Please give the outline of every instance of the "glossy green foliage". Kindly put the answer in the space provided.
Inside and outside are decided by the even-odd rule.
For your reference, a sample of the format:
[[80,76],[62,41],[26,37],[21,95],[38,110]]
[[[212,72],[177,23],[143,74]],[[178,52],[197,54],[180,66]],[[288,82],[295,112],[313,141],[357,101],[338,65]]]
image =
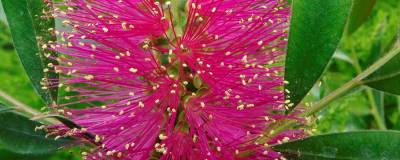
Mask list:
[[352,9],[351,7],[351,12],[347,26],[347,33],[350,34],[357,30],[367,19],[368,17],[371,13],[374,6],[376,2],[376,0],[353,0]]
[[359,131],[357,132],[353,132],[330,134],[310,137],[302,140],[294,141],[273,147],[276,150],[284,154],[288,159],[298,159],[317,160],[330,159],[344,160],[353,159],[359,160],[370,159],[396,159],[400,157],[400,152],[398,152],[398,146],[400,146],[400,132],[394,131]]
[[[364,84],[376,89],[390,93],[400,95],[400,51],[399,49],[397,54],[398,55],[393,58],[373,74],[366,79],[364,80]],[[396,45],[400,47],[400,43]]]
[[21,115],[17,113],[10,111],[2,111],[0,114],[0,144],[10,151],[21,154],[47,154],[55,151],[67,145],[73,141],[71,139],[61,138],[55,140],[55,137],[46,137],[46,132],[42,130],[36,130],[36,128],[42,125],[41,123],[34,121],[29,120],[28,118]]
[[320,77],[336,49],[345,27],[351,6],[351,0],[298,0],[293,1],[292,16],[289,35],[288,47],[288,51],[286,59],[285,76],[285,80],[290,83],[286,85],[286,89],[290,91],[287,95],[294,105],[297,105],[309,91]]
[[9,26],[15,47],[22,63],[34,87],[37,92],[47,104],[50,104],[56,100],[57,94],[56,88],[51,90],[43,89],[41,83],[43,78],[51,78],[53,79],[59,77],[55,74],[46,75],[43,71],[50,60],[44,57],[44,54],[50,54],[44,52],[42,45],[47,41],[55,38],[46,30],[49,28],[54,26],[54,21],[51,19],[43,19],[44,15],[43,11],[46,6],[41,0],[20,0],[16,1],[12,0],[1,0],[3,7]]

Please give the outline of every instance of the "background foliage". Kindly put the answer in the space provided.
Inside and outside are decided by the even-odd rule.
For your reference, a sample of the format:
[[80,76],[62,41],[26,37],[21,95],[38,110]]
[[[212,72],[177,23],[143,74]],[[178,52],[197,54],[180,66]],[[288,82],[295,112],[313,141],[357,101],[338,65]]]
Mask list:
[[[306,102],[316,101],[325,96],[351,79],[370,64],[373,60],[381,56],[382,51],[387,51],[394,38],[400,29],[400,3],[396,0],[378,0],[366,22],[357,30],[351,34],[345,34],[340,43],[339,47],[329,65],[327,71],[321,79],[318,85],[314,86],[310,93],[306,98]],[[329,108],[323,111],[316,117],[317,121],[312,130],[312,134],[319,134],[370,129],[379,129],[376,119],[380,117],[384,122],[387,129],[400,130],[400,97],[382,93],[365,87],[365,88],[355,90],[351,93],[330,104]],[[0,54],[1,58],[0,67],[0,94],[6,94],[27,105],[39,110],[43,107],[43,103],[35,93],[33,88],[24,70],[12,45],[10,34],[5,21],[3,13],[1,13],[0,32]],[[56,153],[53,155],[39,155],[35,157],[28,157],[12,153],[4,149],[0,149],[0,159],[48,159],[52,160],[65,159],[80,159],[79,152],[73,149]],[[371,109],[375,104],[379,109],[379,117],[376,117]],[[12,106],[9,100],[0,95],[0,102]]]
[[[388,50],[394,39],[400,31],[400,3],[396,0],[385,0],[383,1],[377,1],[375,6],[369,18],[357,31],[350,35],[345,35],[341,41],[339,48],[329,66],[327,71],[321,79],[321,86],[314,87],[308,99],[318,99],[326,95],[346,82],[352,79],[359,71],[360,67],[363,69],[370,65],[376,58],[381,57],[381,55],[376,56],[374,52],[379,52],[378,54]],[[370,110],[371,106],[371,102],[368,97],[364,87],[363,90],[358,90],[330,104],[331,105],[327,110],[323,111],[316,125],[318,133],[325,133],[351,131],[365,129],[376,129],[378,128]],[[384,119],[388,129],[393,129],[400,130],[400,100],[397,96],[385,94],[382,108],[385,114]],[[358,60],[359,66],[355,64]]]

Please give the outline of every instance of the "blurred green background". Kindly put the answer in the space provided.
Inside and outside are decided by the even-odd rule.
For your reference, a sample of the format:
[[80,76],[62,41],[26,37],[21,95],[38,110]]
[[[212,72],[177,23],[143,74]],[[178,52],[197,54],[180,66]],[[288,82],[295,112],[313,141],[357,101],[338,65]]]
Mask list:
[[[398,0],[377,0],[376,4],[368,20],[353,34],[344,36],[334,57],[329,66],[327,71],[321,79],[320,87],[314,87],[310,95],[306,99],[315,101],[336,89],[346,82],[350,80],[358,74],[360,69],[364,69],[390,49],[392,44],[397,38],[400,31],[400,4]],[[381,118],[384,119],[387,129],[393,129],[400,130],[400,101],[399,97],[370,89],[366,87],[354,91],[330,104],[329,108],[321,113],[318,117],[316,128],[316,133],[325,133],[349,131],[368,129],[379,129],[376,124],[376,120],[372,115],[371,110],[373,102],[381,109],[380,114]],[[368,97],[367,90],[373,92],[373,98]]]
[[[383,52],[389,48],[400,29],[400,5],[399,0],[378,0],[368,20],[353,34],[344,36],[338,49],[326,72],[320,81],[320,85],[315,86],[306,98],[306,102],[313,102],[323,97],[354,77],[361,69],[366,67]],[[371,90],[373,97],[368,97],[368,88],[361,88],[353,91],[330,104],[330,107],[322,112],[316,118],[316,123],[311,127],[314,134],[328,133],[369,129],[378,129],[376,122],[376,118],[372,116],[371,108],[374,104],[380,108],[380,118],[384,119],[387,129],[400,130],[400,98],[397,96],[379,93]],[[43,103],[35,93],[12,45],[12,42],[3,14],[0,14],[1,18],[0,29],[0,102],[12,106],[14,105],[3,96],[6,94],[21,102],[38,110],[43,107]],[[62,159],[80,159],[79,151],[75,150],[62,151],[53,155],[46,155],[34,157],[14,154],[0,147],[0,160],[49,159],[53,160]]]

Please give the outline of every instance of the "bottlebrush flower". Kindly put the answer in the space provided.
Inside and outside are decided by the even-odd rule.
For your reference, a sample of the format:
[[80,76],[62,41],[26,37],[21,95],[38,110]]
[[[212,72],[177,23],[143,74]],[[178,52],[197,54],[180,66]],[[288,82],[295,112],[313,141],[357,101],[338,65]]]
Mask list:
[[[280,154],[269,149],[267,144],[274,144],[303,136],[301,131],[287,131],[270,137],[264,134],[270,124],[280,120],[296,118],[282,114],[285,107],[283,88],[282,61],[285,50],[290,10],[282,0],[191,0],[184,3],[184,7],[172,6],[170,2],[150,0],[68,0],[59,4],[59,8],[55,10],[55,16],[67,27],[63,30],[55,31],[61,42],[49,44],[50,48],[59,53],[59,57],[51,57],[59,61],[59,65],[54,65],[54,71],[62,75],[59,86],[72,93],[65,97],[68,101],[55,107],[60,112],[85,128],[73,129],[60,125],[48,127],[49,131],[64,136],[75,136],[84,141],[88,140],[84,133],[90,133],[96,136],[91,140],[96,146],[90,154],[83,153],[86,159],[210,159],[268,159],[281,158]],[[257,140],[263,136],[267,136],[268,142],[260,145]],[[186,20],[181,20],[177,13],[186,11]],[[77,104],[87,106],[83,109],[70,109]]]

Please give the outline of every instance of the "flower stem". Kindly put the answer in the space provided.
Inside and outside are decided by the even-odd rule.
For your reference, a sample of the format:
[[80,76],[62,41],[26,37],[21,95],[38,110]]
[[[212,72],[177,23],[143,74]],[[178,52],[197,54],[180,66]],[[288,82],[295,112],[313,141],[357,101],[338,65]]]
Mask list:
[[0,91],[0,97],[2,98],[13,105],[14,105],[15,109],[18,110],[22,111],[32,116],[35,115],[41,114],[40,112],[34,109],[31,108],[33,107],[28,106],[17,100],[12,97],[6,93],[2,91]]
[[[36,116],[37,117],[42,115],[44,114],[40,112],[25,104],[17,100],[6,93],[0,90],[0,98],[4,99],[5,100],[14,106],[15,110],[22,112],[31,117],[31,120],[34,120]],[[53,119],[46,119],[42,121],[52,124],[58,124],[59,122]]]
[[[353,88],[362,85],[362,80],[364,79],[373,73],[377,70],[384,65],[394,57],[400,53],[400,45],[396,45],[390,52],[380,59],[373,64],[368,68],[353,79],[345,84],[341,87],[334,91],[330,94],[322,99],[310,108],[306,110],[303,114],[299,115],[302,117],[307,117],[312,115],[320,111],[328,106],[328,104],[348,91]],[[279,125],[279,127],[275,128],[274,133],[278,134],[282,132],[295,126],[295,125],[299,123],[295,121],[286,121],[286,122]],[[257,141],[262,143],[267,141],[265,138],[261,138]],[[264,133],[264,135],[268,135],[268,133]],[[380,123],[382,122],[378,122],[378,126]],[[399,99],[399,104],[400,102],[400,97]]]
[[[377,103],[374,95],[372,89],[368,88],[366,88],[365,91],[366,94],[370,104],[371,104],[371,113],[373,116],[380,130],[386,130],[386,126],[384,118],[380,115]],[[362,72],[362,68],[359,62],[358,56],[354,50],[354,45],[351,54],[352,52],[352,64],[358,74],[359,74]]]
[[322,99],[310,108],[303,113],[302,116],[309,116],[313,114],[318,112],[324,108],[331,102],[349,90],[355,87],[360,85],[360,80],[359,82],[356,78],[348,82],[327,96]]
[[368,68],[353,79],[345,84],[341,87],[336,90],[329,95],[325,97],[303,113],[302,116],[309,116],[314,114],[320,111],[326,107],[327,107],[330,102],[331,102],[351,89],[358,86],[362,84],[362,80],[364,79],[373,73],[377,70],[384,65],[394,57],[400,53],[400,48],[399,46],[395,46],[395,48],[391,50],[391,51]]

